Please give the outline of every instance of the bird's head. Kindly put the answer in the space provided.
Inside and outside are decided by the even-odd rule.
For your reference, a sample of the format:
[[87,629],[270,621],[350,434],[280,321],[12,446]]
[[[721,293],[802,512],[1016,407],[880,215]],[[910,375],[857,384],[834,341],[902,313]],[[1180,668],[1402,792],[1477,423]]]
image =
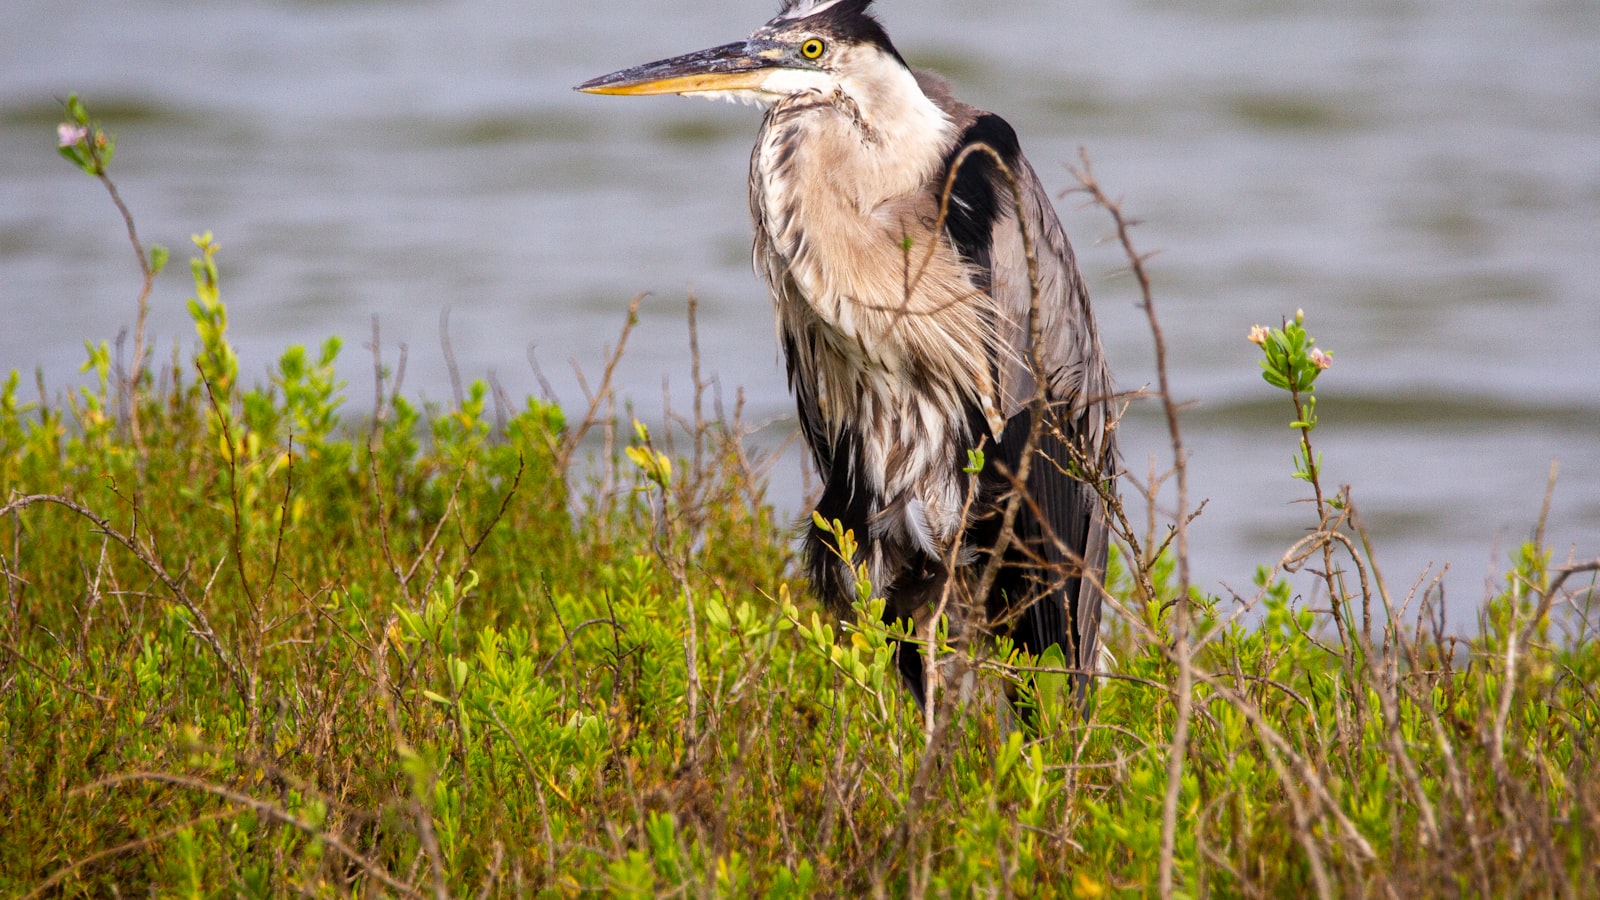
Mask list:
[[576,87],[588,93],[628,95],[680,94],[770,104],[803,91],[829,92],[850,86],[851,82],[874,81],[890,73],[903,78],[908,69],[880,24],[867,10],[873,0],[786,0],[780,13],[747,39],[626,69],[595,78]]

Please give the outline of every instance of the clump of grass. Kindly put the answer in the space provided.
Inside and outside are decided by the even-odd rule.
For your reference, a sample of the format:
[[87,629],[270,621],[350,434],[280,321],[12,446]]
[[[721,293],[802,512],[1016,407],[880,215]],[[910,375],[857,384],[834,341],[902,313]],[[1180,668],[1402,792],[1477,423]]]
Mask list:
[[[1315,499],[1310,533],[1260,574],[1252,597],[1210,597],[1187,583],[1186,497],[1161,532],[1139,536],[1118,515],[1125,545],[1106,577],[1114,667],[1100,677],[1090,717],[1059,716],[1024,736],[984,704],[940,704],[937,742],[895,678],[886,628],[832,623],[798,594],[787,533],[765,501],[761,461],[743,450],[739,414],[706,417],[698,369],[690,412],[652,427],[618,421],[608,379],[628,327],[579,419],[543,399],[512,406],[478,381],[451,406],[419,409],[404,399],[373,340],[375,414],[360,423],[340,417],[339,342],[289,350],[255,386],[229,346],[221,250],[204,234],[193,252],[195,349],[157,368],[138,333],[127,366],[103,343],[89,347],[90,387],[25,404],[15,372],[0,388],[0,568],[5,604],[0,616],[0,891],[8,895],[681,894],[1301,895],[1592,894],[1600,883],[1600,779],[1595,752],[1600,658],[1588,622],[1596,563],[1555,566],[1537,541],[1521,549],[1470,638],[1447,632],[1436,579],[1393,594],[1374,565],[1349,488],[1325,491],[1311,394],[1322,365],[1301,315],[1258,333],[1267,382],[1288,392],[1301,476]],[[107,183],[111,144],[74,99],[62,137],[68,158]],[[1148,283],[1120,213],[1083,169],[1084,187],[1113,214],[1155,321]],[[1037,661],[965,651],[1000,678],[1039,668]],[[140,321],[160,255],[140,245],[129,216],[129,234],[141,261]],[[598,463],[580,475],[580,441],[602,434]],[[1176,404],[1162,377],[1177,465],[1183,462]],[[1295,596],[1290,575],[1313,572],[1311,595]],[[875,599],[865,589],[862,622],[877,622]]]

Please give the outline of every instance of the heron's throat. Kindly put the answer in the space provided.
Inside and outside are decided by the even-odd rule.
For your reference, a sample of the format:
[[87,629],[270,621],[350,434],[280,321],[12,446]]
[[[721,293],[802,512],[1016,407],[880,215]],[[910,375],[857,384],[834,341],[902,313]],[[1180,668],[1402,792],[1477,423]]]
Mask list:
[[850,196],[864,213],[884,202],[918,192],[937,171],[956,137],[954,122],[922,91],[912,73],[893,58],[874,49],[854,48],[830,89],[799,92],[776,103],[768,116],[790,124],[779,137],[799,144],[789,148],[801,166],[811,166]]

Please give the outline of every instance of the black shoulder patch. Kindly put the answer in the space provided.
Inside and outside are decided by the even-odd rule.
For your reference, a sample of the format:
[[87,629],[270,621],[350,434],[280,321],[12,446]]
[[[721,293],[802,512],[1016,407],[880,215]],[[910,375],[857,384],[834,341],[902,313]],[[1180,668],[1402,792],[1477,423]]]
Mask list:
[[[1009,186],[1003,184],[993,158],[982,150],[968,154],[961,162],[951,189],[945,227],[954,246],[964,259],[982,272],[983,283],[978,287],[986,289],[991,265],[990,250],[994,224],[1009,203]],[[978,117],[963,133],[946,160],[942,180],[948,180],[950,169],[968,146],[981,143],[991,148],[1012,168],[1020,155],[1020,147],[1015,132],[1007,122],[998,116],[986,113]]]
[[1009,164],[1020,155],[1020,144],[1014,129],[1000,116],[990,113],[984,113],[975,119],[963,136],[963,143],[986,143],[995,149]]

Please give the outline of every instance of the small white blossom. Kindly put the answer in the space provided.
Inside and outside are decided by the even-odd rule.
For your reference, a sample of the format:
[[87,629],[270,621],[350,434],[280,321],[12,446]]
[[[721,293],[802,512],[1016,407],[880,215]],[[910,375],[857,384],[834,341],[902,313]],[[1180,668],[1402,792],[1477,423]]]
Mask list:
[[1248,335],[1248,340],[1252,343],[1258,345],[1265,345],[1270,333],[1268,329],[1259,325],[1253,325]]
[[64,148],[71,147],[82,142],[88,137],[89,131],[88,126],[69,123],[60,123],[58,127],[58,139],[59,147]]

